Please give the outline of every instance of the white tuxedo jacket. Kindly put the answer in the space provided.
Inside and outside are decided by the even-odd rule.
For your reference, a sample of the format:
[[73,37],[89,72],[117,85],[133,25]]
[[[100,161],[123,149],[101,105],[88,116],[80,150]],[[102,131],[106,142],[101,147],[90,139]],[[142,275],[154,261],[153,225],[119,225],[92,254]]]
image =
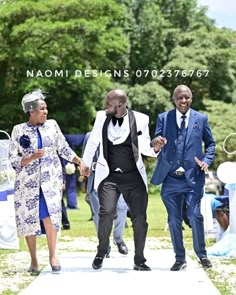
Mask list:
[[[83,156],[83,160],[88,167],[91,167],[94,155],[98,146],[99,146],[100,150],[95,172],[94,188],[97,189],[101,181],[105,179],[110,173],[109,168],[107,161],[108,156],[107,145],[107,128],[111,120],[111,116],[106,116],[105,111],[98,111],[97,113],[95,122],[89,138],[85,148]],[[147,115],[134,111],[128,110],[130,131],[131,135],[131,139],[132,147],[137,168],[143,180],[147,189],[147,179],[145,167],[142,159],[142,155],[154,157],[158,156],[150,146],[149,123],[149,118]]]

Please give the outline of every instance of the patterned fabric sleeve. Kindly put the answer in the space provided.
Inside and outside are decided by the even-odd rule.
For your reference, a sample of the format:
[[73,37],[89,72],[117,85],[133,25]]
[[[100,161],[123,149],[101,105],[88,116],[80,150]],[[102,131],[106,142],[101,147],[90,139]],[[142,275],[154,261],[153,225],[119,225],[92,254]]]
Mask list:
[[56,132],[56,143],[58,154],[63,158],[71,162],[76,155],[76,154],[70,147],[65,138],[65,137],[61,131],[59,126],[58,126],[57,122],[53,120],[54,125]]

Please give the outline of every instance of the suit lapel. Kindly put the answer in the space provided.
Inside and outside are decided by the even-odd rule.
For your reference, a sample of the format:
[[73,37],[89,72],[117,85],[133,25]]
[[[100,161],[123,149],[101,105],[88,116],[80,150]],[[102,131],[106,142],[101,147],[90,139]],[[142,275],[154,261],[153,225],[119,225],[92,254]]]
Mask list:
[[167,114],[167,118],[168,116],[169,118],[168,122],[171,130],[172,136],[172,138],[176,138],[177,137],[178,129],[177,123],[176,120],[176,111],[175,109],[172,111],[168,113],[170,114]]
[[110,122],[112,117],[111,116],[107,116],[107,117],[104,123],[102,131],[103,148],[103,155],[106,160],[107,162],[108,160],[108,144],[107,131],[108,125]]
[[131,142],[134,156],[135,160],[135,162],[137,162],[139,157],[138,150],[138,142],[137,131],[137,127],[136,123],[135,116],[132,110],[129,110],[129,120],[130,128]]

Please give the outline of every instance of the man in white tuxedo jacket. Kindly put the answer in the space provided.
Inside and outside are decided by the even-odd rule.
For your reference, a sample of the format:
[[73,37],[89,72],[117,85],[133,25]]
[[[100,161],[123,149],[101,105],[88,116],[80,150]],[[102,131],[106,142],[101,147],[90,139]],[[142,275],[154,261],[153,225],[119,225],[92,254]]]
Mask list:
[[127,95],[123,90],[117,89],[109,92],[105,99],[105,111],[98,111],[95,122],[84,152],[83,159],[87,166],[91,167],[94,155],[98,145],[100,148],[99,157],[97,162],[95,174],[94,187],[98,190],[98,194],[100,205],[98,233],[99,244],[97,248],[97,253],[92,265],[94,269],[101,269],[109,244],[109,238],[111,233],[114,216],[119,196],[121,192],[129,208],[134,234],[135,253],[134,260],[134,270],[147,271],[151,269],[145,264],[144,249],[148,226],[146,219],[146,211],[148,202],[147,183],[147,179],[144,164],[142,159],[142,155],[156,157],[155,147],[150,147],[149,125],[149,117],[144,114],[127,109]]

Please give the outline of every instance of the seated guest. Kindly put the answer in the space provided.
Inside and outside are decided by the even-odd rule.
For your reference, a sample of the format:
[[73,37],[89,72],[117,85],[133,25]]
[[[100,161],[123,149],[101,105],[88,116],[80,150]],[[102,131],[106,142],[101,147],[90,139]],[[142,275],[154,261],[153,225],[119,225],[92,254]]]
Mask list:
[[229,197],[227,196],[223,196],[221,197],[217,197],[215,198],[215,202],[219,202],[216,205],[214,212],[214,216],[220,225],[223,230],[225,231],[228,229],[229,223]]

